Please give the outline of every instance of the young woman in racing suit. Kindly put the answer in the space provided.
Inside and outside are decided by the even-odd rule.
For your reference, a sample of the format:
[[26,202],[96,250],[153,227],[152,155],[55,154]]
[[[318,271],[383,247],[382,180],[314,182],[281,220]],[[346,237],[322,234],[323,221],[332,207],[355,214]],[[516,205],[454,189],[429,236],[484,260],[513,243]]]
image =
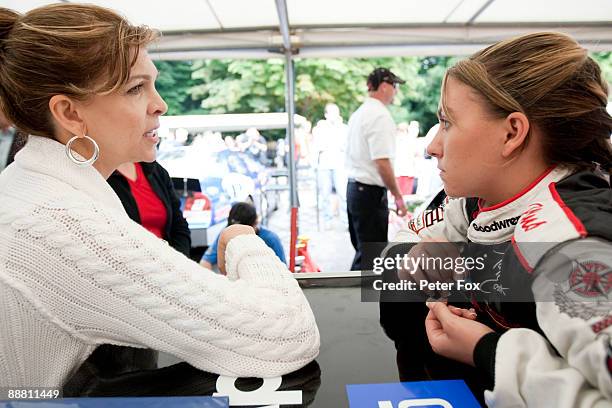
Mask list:
[[[612,367],[610,338],[612,331],[612,193],[607,172],[612,166],[612,119],[606,109],[608,91],[598,66],[573,39],[560,33],[536,33],[496,43],[449,68],[443,82],[439,115],[441,128],[427,150],[437,160],[448,198],[443,206],[412,220],[405,231],[401,231],[395,241],[425,240],[502,246],[495,266],[499,270],[483,279],[471,275],[470,280],[481,282],[477,300],[462,310],[437,301],[428,303],[425,330],[431,349],[439,355],[474,367],[494,380],[483,398],[490,407],[600,407],[612,405]],[[401,343],[398,315],[392,323],[381,304],[381,322],[396,344]],[[431,281],[440,276],[427,271],[418,272]]]

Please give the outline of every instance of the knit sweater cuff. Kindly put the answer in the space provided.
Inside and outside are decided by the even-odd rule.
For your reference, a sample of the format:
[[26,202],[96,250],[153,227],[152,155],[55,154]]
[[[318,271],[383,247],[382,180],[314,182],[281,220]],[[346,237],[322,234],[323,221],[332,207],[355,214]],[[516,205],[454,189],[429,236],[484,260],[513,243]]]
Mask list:
[[278,280],[279,273],[287,272],[286,266],[282,263],[271,249],[257,235],[240,235],[231,239],[226,248],[226,270],[228,278],[233,279],[241,279],[262,281],[273,280]]

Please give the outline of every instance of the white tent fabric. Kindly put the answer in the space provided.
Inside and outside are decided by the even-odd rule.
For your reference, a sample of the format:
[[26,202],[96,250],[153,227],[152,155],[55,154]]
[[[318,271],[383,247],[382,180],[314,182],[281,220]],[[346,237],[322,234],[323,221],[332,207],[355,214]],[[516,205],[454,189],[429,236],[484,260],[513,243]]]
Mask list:
[[[434,0],[422,1],[400,0],[286,0],[292,47],[298,57],[384,56],[401,55],[457,55],[470,53],[500,39],[532,31],[551,30],[567,32],[592,50],[612,50],[612,0]],[[134,23],[145,24],[160,29],[165,35],[151,50],[153,56],[160,59],[231,58],[265,58],[278,56],[283,44],[275,0],[175,0],[167,2],[153,2],[141,0],[87,0],[87,2],[112,8],[124,14]],[[47,0],[0,0],[0,5],[23,12],[40,5],[54,3]]]

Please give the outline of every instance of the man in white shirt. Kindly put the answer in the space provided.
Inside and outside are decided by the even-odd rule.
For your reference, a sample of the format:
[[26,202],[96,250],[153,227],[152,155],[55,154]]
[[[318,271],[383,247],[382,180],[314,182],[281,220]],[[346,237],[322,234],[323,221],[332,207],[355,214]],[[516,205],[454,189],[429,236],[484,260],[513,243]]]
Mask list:
[[385,68],[377,68],[367,78],[368,96],[363,103],[351,116],[348,123],[348,144],[346,154],[346,167],[349,180],[347,186],[347,208],[351,241],[356,251],[351,270],[370,269],[368,265],[362,265],[363,244],[387,242],[389,212],[388,208],[387,189],[391,192],[395,200],[398,215],[403,216],[407,211],[393,171],[393,164],[396,149],[395,142],[396,126],[386,106],[392,103],[397,91],[397,85],[406,82]]

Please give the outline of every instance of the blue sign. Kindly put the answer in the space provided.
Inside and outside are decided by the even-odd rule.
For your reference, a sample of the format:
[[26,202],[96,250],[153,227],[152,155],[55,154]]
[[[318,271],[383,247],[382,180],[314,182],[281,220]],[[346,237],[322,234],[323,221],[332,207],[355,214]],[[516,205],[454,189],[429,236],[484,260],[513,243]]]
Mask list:
[[354,385],[350,384],[346,386],[350,408],[411,408],[416,407],[439,408],[481,408],[479,404],[463,380],[447,380],[443,381],[431,381],[373,384],[360,384]]
[[227,397],[131,397],[121,398],[113,397],[111,398],[76,398],[33,400],[24,400],[0,401],[0,408],[101,408],[210,408],[229,408],[229,402]]

